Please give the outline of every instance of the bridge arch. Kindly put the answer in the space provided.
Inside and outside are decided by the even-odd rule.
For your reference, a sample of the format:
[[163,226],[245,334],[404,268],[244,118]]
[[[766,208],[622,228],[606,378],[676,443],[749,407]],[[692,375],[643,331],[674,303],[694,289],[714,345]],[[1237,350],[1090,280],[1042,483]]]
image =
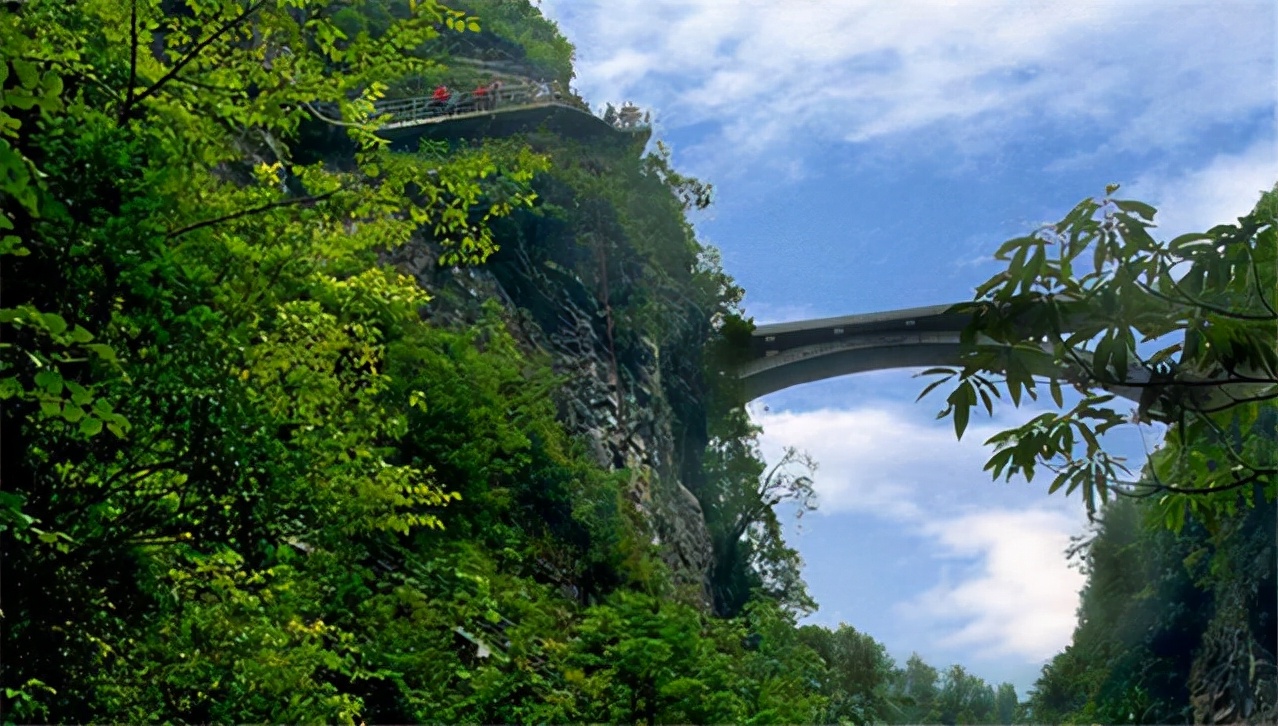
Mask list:
[[[750,357],[737,368],[747,402],[796,385],[873,370],[962,365],[961,333],[971,320],[968,314],[948,312],[951,304],[758,326],[751,336]],[[1151,374],[1134,365],[1127,378],[1135,385],[1114,385],[1106,387],[1111,393],[1138,402]],[[1037,375],[1068,380],[1084,378],[1083,372],[1064,367],[1032,371]]]

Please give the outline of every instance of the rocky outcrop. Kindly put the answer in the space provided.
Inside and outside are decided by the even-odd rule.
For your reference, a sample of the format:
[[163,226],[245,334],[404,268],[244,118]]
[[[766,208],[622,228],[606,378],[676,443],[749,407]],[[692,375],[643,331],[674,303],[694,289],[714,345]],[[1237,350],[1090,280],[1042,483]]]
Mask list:
[[678,478],[670,409],[662,389],[657,351],[651,345],[636,351],[633,346],[619,359],[607,327],[608,311],[586,283],[558,265],[534,265],[515,250],[501,252],[492,264],[474,268],[440,268],[438,246],[421,239],[392,253],[388,260],[436,295],[426,314],[446,325],[468,325],[478,320],[484,301],[499,300],[507,311],[511,330],[529,349],[549,353],[556,371],[566,377],[557,402],[563,424],[586,443],[597,463],[608,469],[630,471],[629,498],[642,514],[677,584],[699,591],[703,604],[709,604],[708,579],[713,559],[712,543],[700,502]]

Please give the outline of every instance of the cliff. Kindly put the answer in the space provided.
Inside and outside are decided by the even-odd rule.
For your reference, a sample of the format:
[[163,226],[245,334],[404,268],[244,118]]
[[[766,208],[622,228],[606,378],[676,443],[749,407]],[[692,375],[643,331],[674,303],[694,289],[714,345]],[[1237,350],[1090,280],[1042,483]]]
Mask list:
[[530,4],[472,0],[464,10],[393,0],[336,8],[324,0],[287,3],[141,3],[122,15],[112,3],[80,5],[34,0],[15,9],[0,32],[8,83],[0,99],[2,289],[0,365],[0,578],[5,584],[0,711],[16,722],[646,722],[823,721],[820,660],[799,641],[793,614],[804,606],[795,558],[762,494],[755,431],[728,393],[711,355],[726,328],[740,329],[739,291],[693,234],[685,213],[710,203],[708,187],[673,170],[667,151],[634,125],[590,117],[577,98],[503,129],[439,118],[437,139],[383,144],[377,102],[403,100],[441,81],[463,88],[492,73],[492,49],[513,53],[521,71],[568,83],[571,48]]
[[[569,432],[587,443],[591,459],[600,467],[628,474],[627,497],[644,517],[650,536],[679,586],[695,586],[703,605],[709,605],[713,547],[703,508],[682,476],[699,460],[697,448],[705,448],[704,421],[686,420],[705,413],[705,401],[683,400],[683,419],[669,396],[689,394],[688,375],[699,388],[701,349],[708,341],[681,336],[662,342],[636,325],[631,303],[646,292],[641,286],[653,273],[641,268],[648,263],[620,223],[605,231],[588,229],[562,210],[579,204],[579,192],[548,177],[539,186],[554,199],[499,230],[500,249],[484,266],[461,268],[441,265],[442,246],[423,236],[391,254],[389,261],[414,278],[436,297],[423,312],[433,321],[459,330],[476,323],[487,301],[500,300],[509,329],[529,355],[548,353],[561,382],[555,394],[559,416]],[[631,146],[618,150],[606,143],[595,161],[630,168],[613,189],[620,195],[665,194],[665,204],[650,205],[649,214],[679,215],[666,220],[666,229],[685,235],[678,199],[656,179],[645,179],[646,189],[626,188],[624,178],[641,179],[639,149]],[[705,335],[711,331],[710,312],[693,309],[690,323]],[[612,275],[605,255],[634,263],[626,274]],[[672,392],[662,370],[683,390]],[[615,214],[617,209],[595,198],[601,208]],[[679,245],[696,244],[688,237],[672,240]],[[559,142],[542,137],[543,148]]]

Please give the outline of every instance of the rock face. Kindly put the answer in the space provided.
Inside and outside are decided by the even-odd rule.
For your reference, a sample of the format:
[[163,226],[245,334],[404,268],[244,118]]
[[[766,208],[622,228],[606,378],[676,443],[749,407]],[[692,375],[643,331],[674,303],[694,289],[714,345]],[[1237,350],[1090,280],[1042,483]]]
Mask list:
[[550,353],[555,371],[566,378],[557,400],[561,419],[571,433],[584,439],[598,464],[606,468],[631,472],[628,495],[643,517],[677,584],[699,593],[702,605],[709,605],[708,580],[714,554],[703,511],[695,495],[679,479],[671,422],[672,411],[661,386],[659,355],[654,345],[618,360],[609,329],[609,311],[586,283],[561,267],[529,264],[514,250],[502,250],[489,265],[464,269],[439,267],[439,247],[427,241],[416,241],[392,253],[388,260],[436,295],[426,313],[443,325],[468,325],[479,319],[483,303],[494,299],[504,306],[511,331],[529,349]]

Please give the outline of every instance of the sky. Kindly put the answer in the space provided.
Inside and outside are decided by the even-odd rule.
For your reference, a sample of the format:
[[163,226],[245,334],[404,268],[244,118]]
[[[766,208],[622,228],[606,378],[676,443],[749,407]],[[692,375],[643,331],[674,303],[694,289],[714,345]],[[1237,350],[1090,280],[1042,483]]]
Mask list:
[[[974,287],[1000,270],[991,255],[1001,242],[1061,218],[1076,202],[1122,183],[1124,195],[1158,205],[1159,233],[1166,237],[1235,220],[1277,181],[1278,5],[1270,0],[948,1],[786,0],[543,0],[542,9],[577,47],[575,90],[596,106],[630,100],[653,111],[655,135],[672,147],[677,168],[715,185],[715,204],[692,218],[701,242],[720,248],[725,268],[746,291],[745,309],[759,324],[970,300]],[[1088,528],[1081,501],[1046,494],[1043,481],[992,482],[983,469],[988,435],[1047,410],[1038,403],[979,420],[956,442],[950,421],[936,421],[941,398],[915,399],[925,383],[907,369],[859,374],[781,391],[751,405],[768,457],[794,445],[814,455],[820,508],[787,531],[806,562],[805,579],[821,608],[809,620],[832,627],[844,622],[876,637],[901,662],[915,651],[937,668],[958,662],[992,683],[1011,681],[1023,697],[1045,662],[1070,642],[1083,577],[1065,558],[1070,539]],[[1110,442],[1137,467],[1158,433],[1132,426]]]

